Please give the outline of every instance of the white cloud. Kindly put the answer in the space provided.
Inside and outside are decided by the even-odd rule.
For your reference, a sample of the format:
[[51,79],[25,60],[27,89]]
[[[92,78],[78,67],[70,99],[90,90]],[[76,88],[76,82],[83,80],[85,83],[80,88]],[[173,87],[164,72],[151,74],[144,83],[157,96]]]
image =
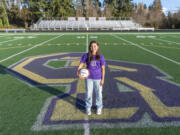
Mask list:
[[168,13],[168,12],[175,13],[179,12],[180,10],[180,8],[179,7],[173,8],[169,8],[163,7],[162,10],[165,15],[169,14]]
[[173,14],[174,13],[178,13],[176,12],[180,11],[180,8],[176,8],[178,7],[172,9]]
[[165,14],[168,10],[167,8],[163,7],[162,10]]

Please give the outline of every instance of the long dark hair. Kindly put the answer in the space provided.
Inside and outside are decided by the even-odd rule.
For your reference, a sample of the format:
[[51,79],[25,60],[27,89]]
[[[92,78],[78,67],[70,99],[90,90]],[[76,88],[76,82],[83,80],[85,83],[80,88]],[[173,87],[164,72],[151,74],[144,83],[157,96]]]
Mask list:
[[99,60],[100,62],[100,56],[99,47],[99,43],[96,41],[91,41],[89,45],[88,58],[88,62],[91,62],[93,59],[93,53],[92,55],[91,47],[93,43],[97,44],[98,48],[97,52],[96,53],[96,60]]

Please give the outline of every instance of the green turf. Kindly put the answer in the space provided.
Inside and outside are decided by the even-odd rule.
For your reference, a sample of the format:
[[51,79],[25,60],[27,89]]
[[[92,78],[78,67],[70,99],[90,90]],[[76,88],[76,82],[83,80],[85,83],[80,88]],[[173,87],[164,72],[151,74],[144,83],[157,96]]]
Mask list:
[[[57,38],[58,39],[53,40],[32,49],[26,52],[13,57],[1,63],[0,64],[0,135],[8,135],[10,134],[17,135],[77,135],[84,134],[84,129],[78,130],[69,130],[47,131],[39,131],[37,132],[30,130],[35,121],[44,103],[48,97],[55,96],[63,94],[65,90],[65,86],[32,87],[23,81],[18,79],[5,71],[9,66],[27,57],[62,52],[86,52],[87,46],[87,33],[76,34],[70,33]],[[180,65],[174,63],[158,56],[143,50],[116,37],[120,37],[134,43],[142,47],[157,53],[175,61],[180,62],[180,45],[179,33],[175,34],[132,34],[116,33],[112,34],[108,33],[104,34],[88,33],[88,43],[92,40],[97,40],[100,44],[100,51],[105,57],[105,59],[124,61],[153,65],[173,77],[172,81],[180,84]],[[35,35],[38,33],[30,33],[23,35],[22,34],[12,35],[8,34],[4,37],[0,37],[0,60],[5,59],[24,50],[32,47],[62,34],[63,33],[46,33]],[[165,128],[148,128],[108,129],[90,129],[91,134],[96,135],[106,134],[111,135],[121,134],[124,135],[151,135],[149,134],[158,135],[175,135],[180,133],[180,128],[170,127]],[[66,62],[58,61],[53,61],[47,64],[56,68],[64,66]],[[138,38],[135,36],[156,36],[157,39],[161,39],[179,43],[178,44],[146,38]],[[23,39],[19,39],[3,43],[2,42],[15,39],[15,37],[23,37]],[[30,36],[34,36],[36,38],[27,38]]]
[[60,68],[65,66],[66,62],[66,61],[52,60],[53,61],[49,61],[46,65],[50,66],[51,67],[57,69],[55,68]]

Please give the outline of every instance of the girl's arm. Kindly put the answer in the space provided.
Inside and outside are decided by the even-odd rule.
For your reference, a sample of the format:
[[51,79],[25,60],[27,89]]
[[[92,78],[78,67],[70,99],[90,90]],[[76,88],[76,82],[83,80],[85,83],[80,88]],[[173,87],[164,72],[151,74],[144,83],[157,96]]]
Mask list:
[[84,63],[80,63],[77,70],[77,75],[79,78],[79,70],[83,67]]
[[102,78],[100,82],[101,87],[104,83],[105,73],[105,66],[101,66],[102,72]]

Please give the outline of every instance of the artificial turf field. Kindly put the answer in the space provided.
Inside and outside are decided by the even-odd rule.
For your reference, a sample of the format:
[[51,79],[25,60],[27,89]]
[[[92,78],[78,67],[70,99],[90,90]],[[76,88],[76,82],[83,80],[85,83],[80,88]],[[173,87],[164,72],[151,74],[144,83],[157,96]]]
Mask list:
[[[103,134],[112,135],[118,134],[125,135],[144,135],[148,134],[159,135],[176,135],[180,133],[180,52],[180,33],[26,33],[8,34],[2,33],[0,36],[0,135],[66,135],[95,134],[99,135]],[[88,117],[83,113],[84,107],[84,84],[83,80],[78,80],[75,73],[78,62],[83,53],[87,52],[88,45],[91,40],[95,40],[99,42],[100,46],[100,51],[104,56],[107,61],[105,83],[103,93],[104,108],[102,116],[93,115]]]

